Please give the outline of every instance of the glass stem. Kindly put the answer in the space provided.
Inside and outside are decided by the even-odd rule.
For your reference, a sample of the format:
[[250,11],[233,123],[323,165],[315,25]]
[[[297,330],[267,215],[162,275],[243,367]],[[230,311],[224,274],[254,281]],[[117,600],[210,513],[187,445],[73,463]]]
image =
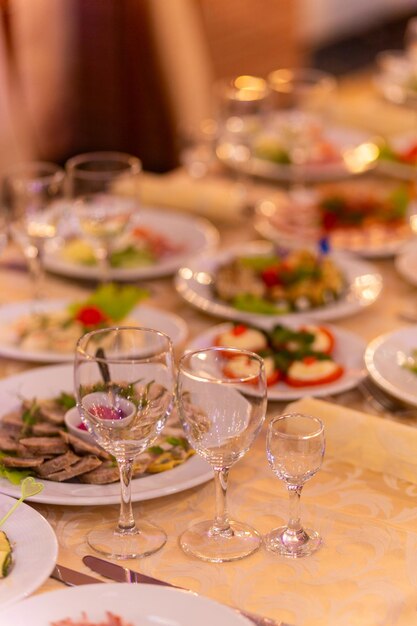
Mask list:
[[226,495],[228,482],[229,468],[223,468],[221,469],[214,469],[215,496],[216,510],[214,522],[212,528],[212,534],[231,534],[232,532],[230,526],[228,517]]
[[289,496],[289,512],[288,531],[295,533],[299,533],[302,529],[300,517],[300,499],[303,485],[287,485],[287,488]]
[[[43,261],[44,252],[42,243],[36,245],[31,244],[27,254],[29,270],[33,280],[33,295],[35,303],[40,302],[43,296],[44,290],[44,283],[45,275]],[[35,310],[35,314],[39,311]],[[35,305],[36,310],[36,304]]]
[[133,459],[117,459],[117,462],[120,476],[121,494],[121,502],[118,526],[119,532],[127,532],[132,531],[135,527],[135,522],[132,509],[131,498],[131,482],[133,470]]
[[98,263],[101,284],[106,284],[108,281],[109,252],[109,251],[106,245],[99,245],[96,250],[96,255]]

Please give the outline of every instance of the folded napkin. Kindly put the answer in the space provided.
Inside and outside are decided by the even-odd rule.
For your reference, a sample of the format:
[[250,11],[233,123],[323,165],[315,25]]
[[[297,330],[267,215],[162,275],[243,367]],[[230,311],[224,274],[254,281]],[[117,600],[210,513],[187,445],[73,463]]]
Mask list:
[[313,415],[320,418],[324,422],[326,438],[326,455],[360,467],[378,472],[389,474],[398,478],[417,484],[417,427],[404,423],[400,423],[389,419],[371,415],[331,403],[311,398],[305,398],[288,405],[286,412],[299,412]]

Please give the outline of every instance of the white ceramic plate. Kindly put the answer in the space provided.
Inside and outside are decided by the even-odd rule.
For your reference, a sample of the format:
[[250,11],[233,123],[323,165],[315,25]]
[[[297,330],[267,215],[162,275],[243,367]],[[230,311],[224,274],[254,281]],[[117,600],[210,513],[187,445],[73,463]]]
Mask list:
[[[173,244],[182,249],[164,258],[152,265],[144,265],[131,268],[110,268],[109,273],[109,280],[126,281],[159,277],[173,274],[185,261],[188,257],[204,250],[216,247],[219,240],[219,233],[212,224],[204,219],[155,208],[148,208],[142,207],[134,222],[134,226],[143,226],[166,238]],[[101,278],[98,267],[72,263],[61,256],[59,248],[52,248],[45,256],[45,266],[48,270],[57,274],[79,279],[94,280]],[[74,230],[74,226],[69,225],[70,233]],[[65,237],[65,230],[62,235]]]
[[323,136],[340,151],[340,160],[333,162],[311,163],[303,165],[287,164],[280,164],[254,156],[246,162],[237,162],[230,158],[221,159],[227,166],[264,179],[279,181],[300,181],[308,183],[336,180],[364,172],[376,166],[375,157],[371,158],[371,153],[359,147],[371,141],[369,136],[354,129],[342,127],[327,127]]
[[79,622],[83,611],[94,624],[105,621],[107,611],[117,614],[124,620],[122,624],[133,624],[137,626],[210,626],[217,624],[224,626],[248,626],[253,623],[231,608],[188,591],[156,585],[120,583],[86,585],[64,589],[33,597],[15,605],[0,613],[0,620],[3,625],[26,626],[48,626],[53,622],[59,622],[67,618]]
[[416,271],[417,265],[417,242],[413,241],[406,245],[397,256],[395,260],[395,266],[397,270],[405,280],[407,280],[411,285],[417,286],[417,275]]
[[405,368],[401,364],[417,346],[417,325],[404,327],[396,331],[378,337],[369,343],[365,352],[365,365],[372,379],[381,387],[394,396],[412,405],[417,406],[417,375]]
[[[356,386],[364,376],[363,360],[365,348],[365,342],[354,333],[331,326],[327,326],[335,338],[335,347],[332,358],[344,368],[344,373],[342,377],[332,383],[301,388],[293,388],[281,382],[268,387],[268,400],[277,401],[288,401],[313,395],[317,397],[340,393]],[[187,346],[186,350],[195,350],[202,349],[212,346],[216,336],[231,329],[232,323],[225,323],[213,327],[196,337]],[[307,319],[287,324],[294,329],[309,323]]]
[[[312,222],[313,206],[314,198],[318,198],[317,193],[303,190],[301,198],[297,198],[297,192],[283,193],[280,200],[277,195],[272,203],[267,201],[259,203],[256,209],[254,227],[261,236],[278,245],[291,249],[303,247],[317,250],[319,237],[318,229]],[[382,224],[373,224],[369,226],[360,226],[354,230],[341,228],[336,232],[330,233],[328,239],[331,250],[342,251],[356,254],[364,258],[373,259],[381,258],[395,255],[405,243],[411,240],[414,235],[406,220],[398,231]],[[413,216],[417,223],[417,206],[416,202],[410,202],[407,211],[407,221]],[[297,210],[292,220],[288,220],[288,211],[295,204]],[[353,186],[358,181],[353,181],[349,183]],[[307,203],[304,210],[302,202]]]
[[[6,533],[13,547],[13,566],[8,576],[0,581],[0,604],[2,608],[27,596],[36,590],[50,575],[56,562],[58,550],[58,545],[56,537],[49,523],[36,511],[23,502],[5,523],[2,528]],[[15,502],[13,498],[0,494],[0,519],[10,509]],[[4,621],[0,620],[0,624],[13,624],[13,621]]]
[[[38,368],[4,379],[0,381],[0,416],[20,406],[20,398],[45,398],[57,396],[62,391],[73,392],[73,367],[69,365],[60,365]],[[132,501],[142,501],[176,493],[203,483],[212,478],[212,471],[208,464],[199,457],[195,455],[184,463],[171,470],[157,474],[132,480]],[[93,505],[116,504],[120,502],[120,489],[119,482],[107,485],[92,485],[72,483],[60,483],[43,480],[45,487],[41,493],[31,498],[32,501],[52,504],[67,505]],[[16,497],[20,496],[20,488],[12,484],[5,479],[0,478],[0,492]]]
[[207,254],[196,257],[178,271],[175,282],[176,287],[181,296],[192,305],[210,314],[228,319],[240,320],[264,328],[271,328],[276,324],[299,318],[303,315],[315,320],[325,321],[345,317],[355,313],[375,302],[382,290],[382,278],[374,266],[369,263],[343,253],[334,253],[332,258],[342,270],[346,278],[348,287],[345,294],[337,301],[328,305],[301,313],[266,315],[240,311],[226,303],[216,299],[212,291],[212,277],[219,267],[239,255],[256,255],[267,254],[273,252],[273,246],[266,242],[254,242],[239,246],[214,254]]
[[[33,301],[23,301],[16,303],[0,306],[0,355],[4,357],[41,363],[56,363],[72,361],[74,357],[73,353],[30,351],[24,349],[15,344],[15,336],[11,325],[21,317],[30,314],[33,310],[34,305]],[[144,305],[139,305],[129,314],[129,318],[136,321],[138,326],[148,327],[166,333],[171,339],[174,345],[181,344],[186,338],[188,333],[187,326],[183,320],[176,315]],[[42,310],[49,312],[64,310],[73,301],[61,299],[63,300],[43,300],[42,305]]]

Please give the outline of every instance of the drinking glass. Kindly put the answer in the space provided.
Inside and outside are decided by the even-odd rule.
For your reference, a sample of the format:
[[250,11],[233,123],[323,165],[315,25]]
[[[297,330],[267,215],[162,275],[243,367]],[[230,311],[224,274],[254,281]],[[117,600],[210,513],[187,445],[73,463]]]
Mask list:
[[304,169],[315,147],[320,141],[324,124],[328,123],[329,117],[329,104],[337,85],[336,79],[332,75],[322,71],[311,68],[292,69],[284,68],[271,72],[266,79],[271,93],[270,100],[270,113],[266,125],[268,133],[282,143],[289,155],[293,166],[287,170],[295,187],[303,187],[305,183]]
[[275,475],[286,483],[289,496],[289,520],[287,525],[274,529],[263,538],[267,549],[285,556],[297,558],[311,554],[321,545],[322,539],[316,530],[304,529],[301,523],[299,510],[301,493],[304,483],[313,476],[320,469],[325,449],[324,427],[320,419],[312,416],[296,413],[280,415],[272,419],[268,427],[267,436],[267,457],[271,468]]
[[230,468],[248,451],[263,423],[266,409],[266,383],[263,359],[249,351],[223,348],[209,348],[185,354],[180,361],[177,382],[177,399],[180,418],[187,438],[198,454],[210,463],[214,471],[216,502],[216,511],[214,520],[199,522],[184,532],[180,538],[180,545],[184,551],[206,561],[219,562],[241,559],[255,551],[260,546],[260,537],[256,530],[247,524],[229,519],[226,503],[226,493]]
[[264,78],[253,76],[243,75],[218,81],[214,84],[214,104],[218,125],[218,133],[216,153],[220,161],[226,163],[234,169],[236,176],[237,190],[241,197],[241,204],[251,209],[256,201],[256,197],[252,199],[253,185],[249,183],[249,178],[253,173],[253,166],[252,157],[254,140],[265,124],[265,117],[268,111],[270,90]]
[[9,213],[10,231],[12,236],[22,249],[28,264],[33,283],[35,301],[39,301],[43,293],[44,275],[44,268],[43,259],[46,243],[56,236],[58,223],[62,212],[62,198],[64,187],[65,171],[54,163],[44,162],[26,162],[18,165],[6,173],[3,183],[3,198],[5,206]]
[[131,482],[136,456],[152,444],[161,431],[172,409],[174,380],[172,347],[170,339],[163,333],[148,328],[114,327],[90,332],[81,337],[76,345],[74,375],[77,404],[82,420],[97,443],[115,458],[120,473],[121,503],[118,525],[109,524],[93,530],[88,534],[88,543],[95,550],[109,557],[123,559],[146,556],[160,549],[166,542],[165,531],[144,520],[135,523],[131,503]]
[[109,258],[114,245],[119,237],[126,232],[139,206],[138,179],[141,171],[141,163],[139,159],[129,154],[117,152],[93,152],[79,155],[68,160],[66,164],[67,180],[67,194],[74,201],[72,206],[82,233],[91,244],[95,252],[99,268],[101,282],[106,283],[109,277]]

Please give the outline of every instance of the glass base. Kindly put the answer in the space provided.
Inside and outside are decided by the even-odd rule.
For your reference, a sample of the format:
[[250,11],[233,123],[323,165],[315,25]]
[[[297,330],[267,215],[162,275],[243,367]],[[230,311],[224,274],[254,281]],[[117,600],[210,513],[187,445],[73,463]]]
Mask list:
[[202,560],[213,562],[221,562],[239,560],[251,554],[259,548],[261,543],[261,538],[258,532],[248,525],[235,521],[229,521],[230,527],[227,531],[215,531],[213,528],[213,521],[204,521],[194,525],[183,533],[180,538],[180,544],[185,553],[190,554]]
[[298,532],[291,531],[285,526],[273,530],[263,537],[265,546],[268,550],[288,557],[297,558],[310,555],[318,549],[322,543],[322,538],[317,532],[311,529],[302,529]]
[[87,541],[90,547],[97,552],[109,558],[118,559],[128,559],[144,557],[154,553],[165,545],[167,537],[164,531],[158,527],[146,521],[140,521],[132,531],[120,532],[114,522],[103,525],[97,529],[90,532],[87,537]]

